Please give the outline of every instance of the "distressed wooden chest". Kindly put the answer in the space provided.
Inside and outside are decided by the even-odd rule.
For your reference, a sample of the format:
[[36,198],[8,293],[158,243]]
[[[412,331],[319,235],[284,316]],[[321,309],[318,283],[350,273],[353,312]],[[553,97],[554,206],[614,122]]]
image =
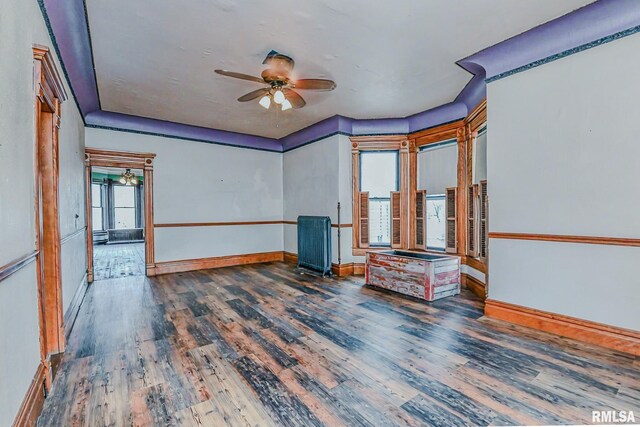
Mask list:
[[368,285],[382,288],[430,301],[435,300],[460,293],[460,258],[452,256],[393,250],[382,252],[368,252],[366,258],[366,265],[365,280]]

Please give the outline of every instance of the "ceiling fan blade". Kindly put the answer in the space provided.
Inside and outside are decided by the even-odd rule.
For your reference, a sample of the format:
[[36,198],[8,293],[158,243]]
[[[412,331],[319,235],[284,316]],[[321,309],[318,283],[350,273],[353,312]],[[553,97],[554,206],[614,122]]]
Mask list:
[[283,91],[287,100],[291,103],[293,108],[295,109],[304,107],[306,104],[305,100],[296,92],[294,90],[285,88]]
[[265,83],[264,80],[258,77],[253,76],[241,73],[218,69],[214,70],[218,74],[225,76],[251,81],[259,83]]
[[335,82],[331,80],[321,79],[300,79],[293,84],[296,89],[308,90],[329,91],[334,90],[337,86]]
[[238,99],[239,102],[246,102],[268,94],[270,90],[269,88],[263,88],[248,93],[244,95],[239,98]]

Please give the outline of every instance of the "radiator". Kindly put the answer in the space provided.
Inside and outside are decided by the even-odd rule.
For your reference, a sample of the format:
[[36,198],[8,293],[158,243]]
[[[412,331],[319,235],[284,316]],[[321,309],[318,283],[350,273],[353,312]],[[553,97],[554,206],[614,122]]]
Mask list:
[[328,274],[331,275],[331,221],[329,217],[309,216],[299,216],[297,220],[298,250],[298,267],[303,267],[319,271],[324,275]]
[[140,228],[140,229],[108,229],[108,243],[134,242],[139,241],[144,241],[144,230]]

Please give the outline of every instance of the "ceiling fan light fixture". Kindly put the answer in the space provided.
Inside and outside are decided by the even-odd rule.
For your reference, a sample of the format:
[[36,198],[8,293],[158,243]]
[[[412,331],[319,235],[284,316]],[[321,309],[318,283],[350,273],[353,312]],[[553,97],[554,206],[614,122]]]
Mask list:
[[282,104],[286,99],[284,93],[282,92],[283,91],[279,89],[273,94],[274,102],[277,104]]
[[281,107],[282,111],[285,111],[292,108],[292,105],[289,100],[286,99],[282,102]]
[[271,104],[271,100],[269,96],[267,94],[260,99],[259,104],[266,109],[270,109],[269,108]]

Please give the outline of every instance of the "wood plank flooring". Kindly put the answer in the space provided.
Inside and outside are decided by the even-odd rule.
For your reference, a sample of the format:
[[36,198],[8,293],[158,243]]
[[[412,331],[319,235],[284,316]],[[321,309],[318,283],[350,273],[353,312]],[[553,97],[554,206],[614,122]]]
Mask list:
[[295,273],[289,264],[273,263],[161,276],[149,279],[139,276],[97,282],[91,285],[73,330],[59,372],[38,425],[43,426],[340,426],[495,425],[591,423],[591,410],[633,410],[640,416],[640,361],[636,357],[482,318],[482,303],[466,290],[459,296],[428,303],[363,287],[361,278],[325,279]]
[[145,262],[144,243],[126,243],[105,245],[107,244],[94,245],[94,280],[100,280],[118,278],[129,276],[144,276],[145,272]]

